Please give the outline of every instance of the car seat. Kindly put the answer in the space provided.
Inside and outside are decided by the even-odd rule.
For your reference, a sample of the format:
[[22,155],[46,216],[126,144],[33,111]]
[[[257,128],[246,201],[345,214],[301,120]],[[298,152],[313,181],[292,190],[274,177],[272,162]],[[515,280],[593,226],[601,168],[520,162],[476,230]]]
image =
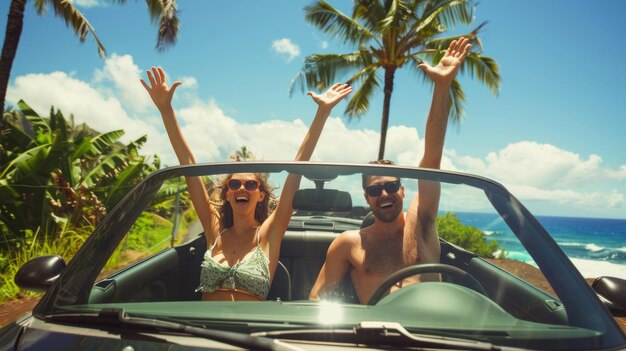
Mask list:
[[273,300],[277,300],[288,301],[292,299],[291,275],[288,270],[282,262],[278,260],[278,263],[269,292],[267,298],[268,301]]

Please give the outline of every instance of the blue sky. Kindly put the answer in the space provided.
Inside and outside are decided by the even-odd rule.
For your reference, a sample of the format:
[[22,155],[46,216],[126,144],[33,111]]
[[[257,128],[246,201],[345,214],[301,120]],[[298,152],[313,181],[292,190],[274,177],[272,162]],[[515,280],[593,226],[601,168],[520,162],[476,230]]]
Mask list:
[[[185,82],[177,91],[174,107],[199,161],[222,160],[244,144],[265,160],[291,160],[315,111],[314,103],[299,91],[289,98],[288,87],[306,56],[315,53],[346,52],[350,50],[303,21],[303,7],[311,1],[179,1],[181,28],[178,44],[161,54],[154,50],[156,27],[150,23],[144,1],[130,1],[122,7],[95,0],[73,1],[92,23],[108,52],[107,60],[99,59],[94,42],[89,38],[81,45],[70,29],[50,12],[39,17],[28,2],[22,38],[12,72],[7,101],[25,100],[41,113],[47,113],[51,104],[100,130],[125,129],[129,140],[148,133],[149,141],[143,151],[160,155],[168,165],[176,164],[158,114],[137,79],[152,65],[164,66],[169,78]],[[475,25],[489,21],[481,35],[485,56],[493,57],[501,68],[502,86],[497,97],[467,76],[459,76],[467,97],[465,120],[449,127],[442,168],[484,175],[502,182],[536,214],[626,218],[626,144],[624,140],[626,97],[626,50],[622,42],[626,35],[626,27],[620,17],[626,10],[626,1],[518,1],[484,0],[477,7]],[[389,138],[386,156],[402,164],[416,165],[421,155],[424,124],[431,93],[410,71],[398,71],[391,109]],[[343,102],[332,112],[313,160],[361,162],[376,158],[382,95],[375,96],[369,113],[361,119],[350,121],[343,117]],[[0,28],[5,28],[9,1],[0,2]],[[348,1],[330,1],[348,11]],[[468,28],[453,28],[451,33],[461,33]]]

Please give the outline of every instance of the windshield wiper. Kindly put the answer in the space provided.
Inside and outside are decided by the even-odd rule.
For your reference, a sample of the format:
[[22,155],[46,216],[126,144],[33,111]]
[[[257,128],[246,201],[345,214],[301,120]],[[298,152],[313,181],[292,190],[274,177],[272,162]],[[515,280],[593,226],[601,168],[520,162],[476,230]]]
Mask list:
[[103,309],[96,313],[79,313],[59,314],[49,315],[44,318],[47,321],[70,323],[91,324],[100,326],[113,327],[134,328],[143,331],[152,330],[179,333],[183,333],[216,341],[231,345],[248,349],[252,349],[276,351],[292,351],[296,350],[301,351],[302,349],[289,345],[279,340],[235,332],[210,330],[185,324],[152,317],[138,317],[126,315],[123,308],[112,308],[110,309]]
[[502,349],[490,343],[457,338],[443,337],[434,337],[426,335],[417,334],[413,334],[407,331],[400,323],[392,322],[363,322],[355,328],[355,333],[362,338],[368,338],[374,340],[378,340],[389,337],[394,338],[408,342],[411,346],[428,347],[432,347],[449,349],[476,350],[500,350]]
[[401,324],[394,322],[377,322],[365,321],[356,326],[352,330],[342,329],[325,329],[291,330],[264,332],[253,333],[252,335],[263,337],[279,337],[283,339],[312,340],[320,340],[340,342],[350,342],[368,345],[383,345],[409,347],[432,348],[455,350],[471,350],[482,351],[487,350],[498,351],[503,349],[490,343],[457,338],[443,337],[435,337],[427,335],[413,334],[407,331]]

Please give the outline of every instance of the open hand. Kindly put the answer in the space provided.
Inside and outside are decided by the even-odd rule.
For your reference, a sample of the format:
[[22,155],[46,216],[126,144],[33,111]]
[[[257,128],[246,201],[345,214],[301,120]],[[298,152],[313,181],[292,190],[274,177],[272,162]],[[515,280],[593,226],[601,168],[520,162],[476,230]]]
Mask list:
[[307,95],[311,96],[320,108],[326,108],[331,109],[340,101],[346,96],[352,92],[352,87],[347,84],[337,83],[328,89],[325,93],[321,94],[316,94],[315,92],[309,91]]
[[173,95],[175,90],[182,82],[177,81],[173,83],[171,87],[168,87],[163,69],[160,67],[156,68],[152,66],[151,70],[146,71],[150,83],[150,87],[142,78],[140,81],[149,94],[155,105],[160,110],[170,107]]
[[422,69],[435,83],[451,83],[453,80],[461,64],[469,52],[472,46],[467,38],[463,37],[459,39],[451,42],[446,52],[437,65],[433,67],[425,63],[418,65],[418,68]]

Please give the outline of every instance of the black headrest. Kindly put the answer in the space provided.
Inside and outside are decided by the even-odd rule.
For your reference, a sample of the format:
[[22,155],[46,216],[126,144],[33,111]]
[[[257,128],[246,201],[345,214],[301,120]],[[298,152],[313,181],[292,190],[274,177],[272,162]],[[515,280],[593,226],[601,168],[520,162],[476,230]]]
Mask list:
[[293,207],[295,210],[308,211],[338,211],[350,211],[352,208],[352,203],[350,194],[348,192],[331,189],[300,189],[295,193],[293,201]]

